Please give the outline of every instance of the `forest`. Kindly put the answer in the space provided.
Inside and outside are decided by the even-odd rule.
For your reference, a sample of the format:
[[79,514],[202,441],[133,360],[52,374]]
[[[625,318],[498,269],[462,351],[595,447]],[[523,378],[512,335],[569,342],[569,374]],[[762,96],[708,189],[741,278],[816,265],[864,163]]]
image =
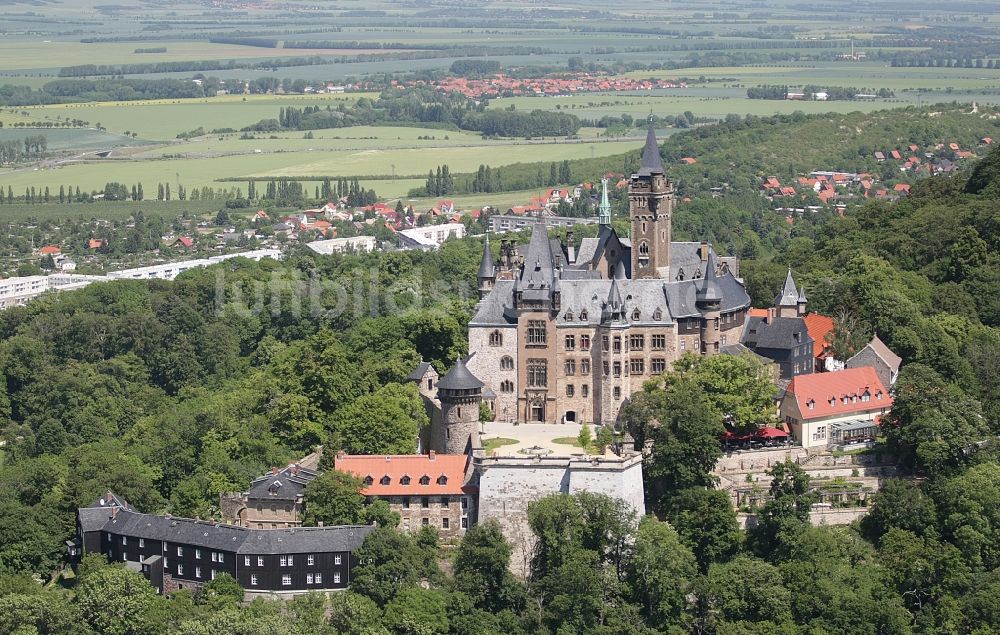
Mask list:
[[[810,308],[835,317],[839,333],[876,334],[905,359],[881,449],[896,457],[905,478],[891,480],[872,499],[868,516],[854,527],[809,527],[809,478],[795,463],[776,464],[755,528],[740,530],[727,495],[712,488],[710,469],[720,454],[721,412],[760,397],[760,385],[721,385],[714,364],[742,363],[717,358],[681,364],[633,400],[626,423],[654,442],[645,468],[649,517],[636,519],[613,500],[585,494],[544,498],[529,508],[530,524],[539,541],[525,580],[508,573],[511,549],[493,524],[477,525],[456,545],[442,546],[432,531],[406,535],[381,527],[366,540],[351,588],[330,598],[307,596],[285,604],[260,601],[244,605],[234,581],[220,578],[198,593],[159,598],[138,574],[88,557],[74,576],[61,576],[63,542],[73,532],[74,510],[110,488],[144,511],[207,518],[217,513],[218,493],[245,488],[252,478],[321,444],[364,453],[413,452],[415,433],[426,417],[414,386],[404,379],[421,358],[443,370],[464,351],[481,244],[474,239],[448,241],[438,252],[395,252],[319,257],[302,249],[280,263],[233,260],[168,281],[119,281],[53,296],[0,313],[0,415],[3,419],[0,476],[0,633],[294,633],[551,633],[555,634],[996,633],[1000,628],[1000,386],[995,369],[1000,362],[1000,210],[1000,151],[994,151],[964,175],[924,179],[901,202],[870,202],[842,216],[820,214],[786,228],[786,237],[756,238],[755,222],[679,210],[680,233],[738,233],[754,248],[741,269],[757,305],[768,305],[790,265],[809,294]],[[306,496],[314,518],[337,522],[317,488]],[[331,484],[326,493],[357,501],[357,491]]]

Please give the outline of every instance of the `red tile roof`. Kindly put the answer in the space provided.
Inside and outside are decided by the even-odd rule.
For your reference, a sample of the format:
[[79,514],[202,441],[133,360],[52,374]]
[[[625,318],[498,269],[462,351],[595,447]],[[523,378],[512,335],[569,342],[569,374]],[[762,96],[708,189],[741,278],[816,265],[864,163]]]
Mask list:
[[100,249],[103,245],[103,239],[88,239],[88,249]]
[[814,339],[814,357],[819,357],[824,354],[828,346],[825,339],[827,334],[833,332],[834,324],[833,318],[813,312],[804,316],[804,319],[808,333]]
[[[388,496],[457,495],[462,493],[468,459],[466,455],[453,455],[431,454],[427,455],[338,455],[335,460],[335,468],[355,475],[364,480],[371,478],[371,484],[364,487],[362,493],[368,496]],[[426,476],[428,485],[421,485],[421,479]],[[404,477],[409,477],[409,485],[403,485]]]
[[[805,420],[844,416],[859,414],[891,407],[892,399],[888,391],[882,384],[873,367],[861,367],[832,372],[802,375],[796,376],[788,386],[787,394],[796,400],[801,416]],[[862,400],[866,392],[870,399],[866,402]]]
[[61,249],[57,246],[53,245],[47,245],[39,248],[39,253],[45,255],[57,255],[61,253]]

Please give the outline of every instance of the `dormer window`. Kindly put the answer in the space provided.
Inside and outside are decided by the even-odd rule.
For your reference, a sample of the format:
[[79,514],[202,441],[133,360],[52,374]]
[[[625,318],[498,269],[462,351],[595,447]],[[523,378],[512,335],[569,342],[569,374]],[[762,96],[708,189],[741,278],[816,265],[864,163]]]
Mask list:
[[448,478],[444,475],[442,475],[438,477],[437,481],[438,485],[446,485],[448,481]]
[[371,475],[367,475],[364,479],[364,482],[363,480],[365,486],[371,486],[373,483],[373,478]]
[[391,479],[388,475],[384,475],[380,480],[380,484],[384,486],[386,486],[390,484],[391,483]]
[[662,311],[658,308],[654,311],[653,315],[653,319],[654,321],[658,321],[662,320]]
[[847,405],[848,403],[848,397],[847,395],[843,395],[842,398],[842,403],[843,405]]
[[579,317],[581,321],[587,321],[588,317],[587,310],[582,310]]
[[836,405],[836,400],[835,398],[831,396],[829,400],[829,405],[832,407]]
[[564,317],[565,321],[573,321],[574,319],[573,313],[571,311],[567,311],[567,312]]
[[882,392],[883,391],[877,391],[876,395],[876,399],[879,400],[881,400],[883,395]]
[[409,485],[411,481],[410,477],[408,475],[404,475],[400,480],[400,483],[405,486]]
[[678,273],[675,280],[682,281],[685,279],[685,274],[683,268],[678,268]]
[[640,318],[640,313],[639,309],[635,309],[632,314],[632,320],[637,322]]
[[807,406],[809,410],[814,410],[815,408],[815,402],[812,398],[807,402]]
[[430,480],[429,476],[425,475],[423,475],[419,480],[420,485],[425,486],[429,485],[430,481]]

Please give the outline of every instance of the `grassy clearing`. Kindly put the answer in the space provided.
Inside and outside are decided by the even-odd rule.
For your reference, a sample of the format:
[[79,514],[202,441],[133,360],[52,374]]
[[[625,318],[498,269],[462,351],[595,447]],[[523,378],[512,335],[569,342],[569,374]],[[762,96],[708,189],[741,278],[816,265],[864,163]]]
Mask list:
[[495,450],[500,447],[516,444],[520,442],[517,439],[497,437],[499,438],[486,439],[483,443],[484,449],[487,455],[491,454]]
[[[558,437],[551,440],[555,444],[571,446],[582,449],[580,444],[576,437]],[[585,450],[588,455],[596,455],[600,454],[594,444],[590,444]]]

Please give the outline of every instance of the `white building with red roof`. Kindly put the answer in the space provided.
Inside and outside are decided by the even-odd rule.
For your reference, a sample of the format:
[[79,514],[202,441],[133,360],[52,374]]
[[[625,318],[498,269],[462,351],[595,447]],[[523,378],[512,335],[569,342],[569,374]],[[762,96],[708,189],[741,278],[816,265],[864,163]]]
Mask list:
[[834,372],[799,375],[793,378],[779,404],[779,415],[792,435],[804,448],[823,447],[833,444],[842,443],[858,438],[875,436],[880,418],[891,410],[892,398],[888,389],[884,386],[874,368],[867,366]]
[[362,493],[368,498],[385,500],[393,511],[400,514],[400,530],[417,532],[422,526],[434,526],[444,538],[462,536],[472,522],[476,496],[476,488],[467,484],[470,467],[469,455],[444,455],[432,451],[427,454],[413,455],[347,455],[342,452],[335,457],[335,469],[355,475],[363,481]]

